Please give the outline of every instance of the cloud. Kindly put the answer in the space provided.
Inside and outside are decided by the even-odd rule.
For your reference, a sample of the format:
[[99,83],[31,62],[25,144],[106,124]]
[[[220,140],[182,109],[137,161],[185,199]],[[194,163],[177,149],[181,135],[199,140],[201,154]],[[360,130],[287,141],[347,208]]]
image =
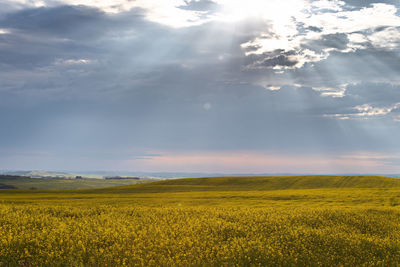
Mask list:
[[76,36],[84,32],[86,36],[79,36],[82,37],[89,38],[99,34],[101,30],[98,28],[98,24],[103,19],[105,19],[105,14],[99,10],[94,8],[83,6],[61,6],[52,8],[44,7],[28,9],[24,9],[17,12],[8,14],[0,21],[0,25],[13,29],[17,29],[26,33],[33,32],[36,34],[45,34],[50,35],[53,37],[62,37],[66,38]]
[[[368,119],[381,116],[381,117],[385,116],[389,114],[394,110],[398,109],[400,106],[400,102],[390,106],[376,107],[375,107],[368,104],[358,105],[352,108],[352,112],[341,114],[330,114],[325,116],[330,117],[332,117],[340,119]],[[393,117],[394,120],[397,121],[397,117]]]
[[[168,26],[177,28],[198,25],[209,21],[208,15],[209,11],[204,7],[208,6],[210,9],[212,5],[207,5],[206,1],[197,4],[197,10],[195,7],[195,1],[171,0],[160,1],[154,0],[137,0],[133,1],[127,0],[116,0],[112,1],[98,0],[94,1],[90,0],[70,0],[56,1],[50,0],[36,1],[14,0],[9,0],[4,4],[6,9],[14,11],[21,10],[41,8],[58,8],[64,6],[73,6],[74,8],[83,7],[87,7],[91,9],[96,10],[112,15],[131,11],[137,9],[144,10],[144,15],[148,20]],[[198,7],[203,6],[204,11]]]
[[186,4],[178,7],[185,10],[187,10],[204,11],[211,12],[218,10],[220,7],[216,2],[209,0],[188,0],[184,2]]
[[[262,55],[263,60],[253,63],[253,67],[279,68],[290,69],[303,67],[307,63],[313,63],[326,59],[334,52],[349,53],[361,49],[397,49],[399,42],[400,18],[397,14],[397,9],[394,5],[379,3],[372,4],[371,6],[349,11],[345,9],[344,2],[338,1],[314,1],[296,17],[289,19],[279,26],[277,21],[272,23],[273,29],[250,41],[246,42],[241,45],[247,55]],[[291,55],[291,64],[282,64],[282,60],[275,60],[286,57],[287,53]]]
[[88,64],[93,63],[93,60],[87,59],[56,59],[55,62],[56,65],[71,65]]
[[347,104],[341,108],[337,108],[336,111],[340,111],[342,112],[331,114],[326,114],[323,116],[340,119],[352,119],[361,120],[381,118],[387,118],[396,121],[396,117],[393,113],[400,107],[400,94],[399,85],[382,84],[371,84],[362,83],[358,84],[346,85],[341,96],[342,102]]

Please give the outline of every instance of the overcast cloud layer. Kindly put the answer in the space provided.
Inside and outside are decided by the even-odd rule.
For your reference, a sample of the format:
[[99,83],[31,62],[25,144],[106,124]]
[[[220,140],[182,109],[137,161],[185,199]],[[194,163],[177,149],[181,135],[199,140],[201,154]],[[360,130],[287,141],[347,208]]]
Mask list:
[[176,171],[227,172],[291,172],[336,173],[345,172],[400,173],[400,5],[398,1],[312,1],[308,0],[268,1],[205,0],[193,1],[124,0],[108,1],[71,0],[54,1],[5,0],[0,2],[0,169]]

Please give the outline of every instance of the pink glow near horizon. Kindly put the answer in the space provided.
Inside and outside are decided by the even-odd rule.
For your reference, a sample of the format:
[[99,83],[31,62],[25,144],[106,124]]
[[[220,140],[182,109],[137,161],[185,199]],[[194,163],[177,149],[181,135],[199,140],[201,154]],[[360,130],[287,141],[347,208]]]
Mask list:
[[230,152],[183,152],[159,153],[162,155],[145,159],[137,159],[133,161],[129,161],[130,166],[142,171],[198,172],[242,173],[328,173],[351,172],[359,173],[368,172],[374,173],[391,171],[395,172],[400,170],[386,161],[391,156],[381,155],[370,155],[366,154],[362,156],[358,154],[350,155],[333,156],[323,155],[288,155],[269,153],[263,153],[255,151],[234,151]]

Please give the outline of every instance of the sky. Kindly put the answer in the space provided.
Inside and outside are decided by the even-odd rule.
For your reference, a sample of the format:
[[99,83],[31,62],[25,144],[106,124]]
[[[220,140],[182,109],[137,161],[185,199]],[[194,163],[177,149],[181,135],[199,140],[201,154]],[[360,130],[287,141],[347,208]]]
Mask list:
[[400,1],[348,0],[344,1],[310,0],[162,0],[1,0],[0,5],[0,169],[14,170],[137,171],[248,173],[400,173]]

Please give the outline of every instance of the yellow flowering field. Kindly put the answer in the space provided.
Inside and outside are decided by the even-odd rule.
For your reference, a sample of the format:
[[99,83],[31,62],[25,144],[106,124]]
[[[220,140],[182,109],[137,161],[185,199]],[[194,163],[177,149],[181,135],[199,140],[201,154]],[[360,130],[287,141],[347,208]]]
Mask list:
[[[214,187],[182,190],[170,189],[155,191],[161,185],[169,186],[167,182],[143,185],[105,190],[45,191],[35,191],[1,190],[0,195],[0,266],[218,266],[400,266],[400,187],[367,187],[306,188],[265,190],[255,190],[251,181],[246,185],[242,185],[239,190],[218,190]],[[200,186],[206,186],[208,181],[198,179]],[[140,191],[137,187],[148,188]]]

